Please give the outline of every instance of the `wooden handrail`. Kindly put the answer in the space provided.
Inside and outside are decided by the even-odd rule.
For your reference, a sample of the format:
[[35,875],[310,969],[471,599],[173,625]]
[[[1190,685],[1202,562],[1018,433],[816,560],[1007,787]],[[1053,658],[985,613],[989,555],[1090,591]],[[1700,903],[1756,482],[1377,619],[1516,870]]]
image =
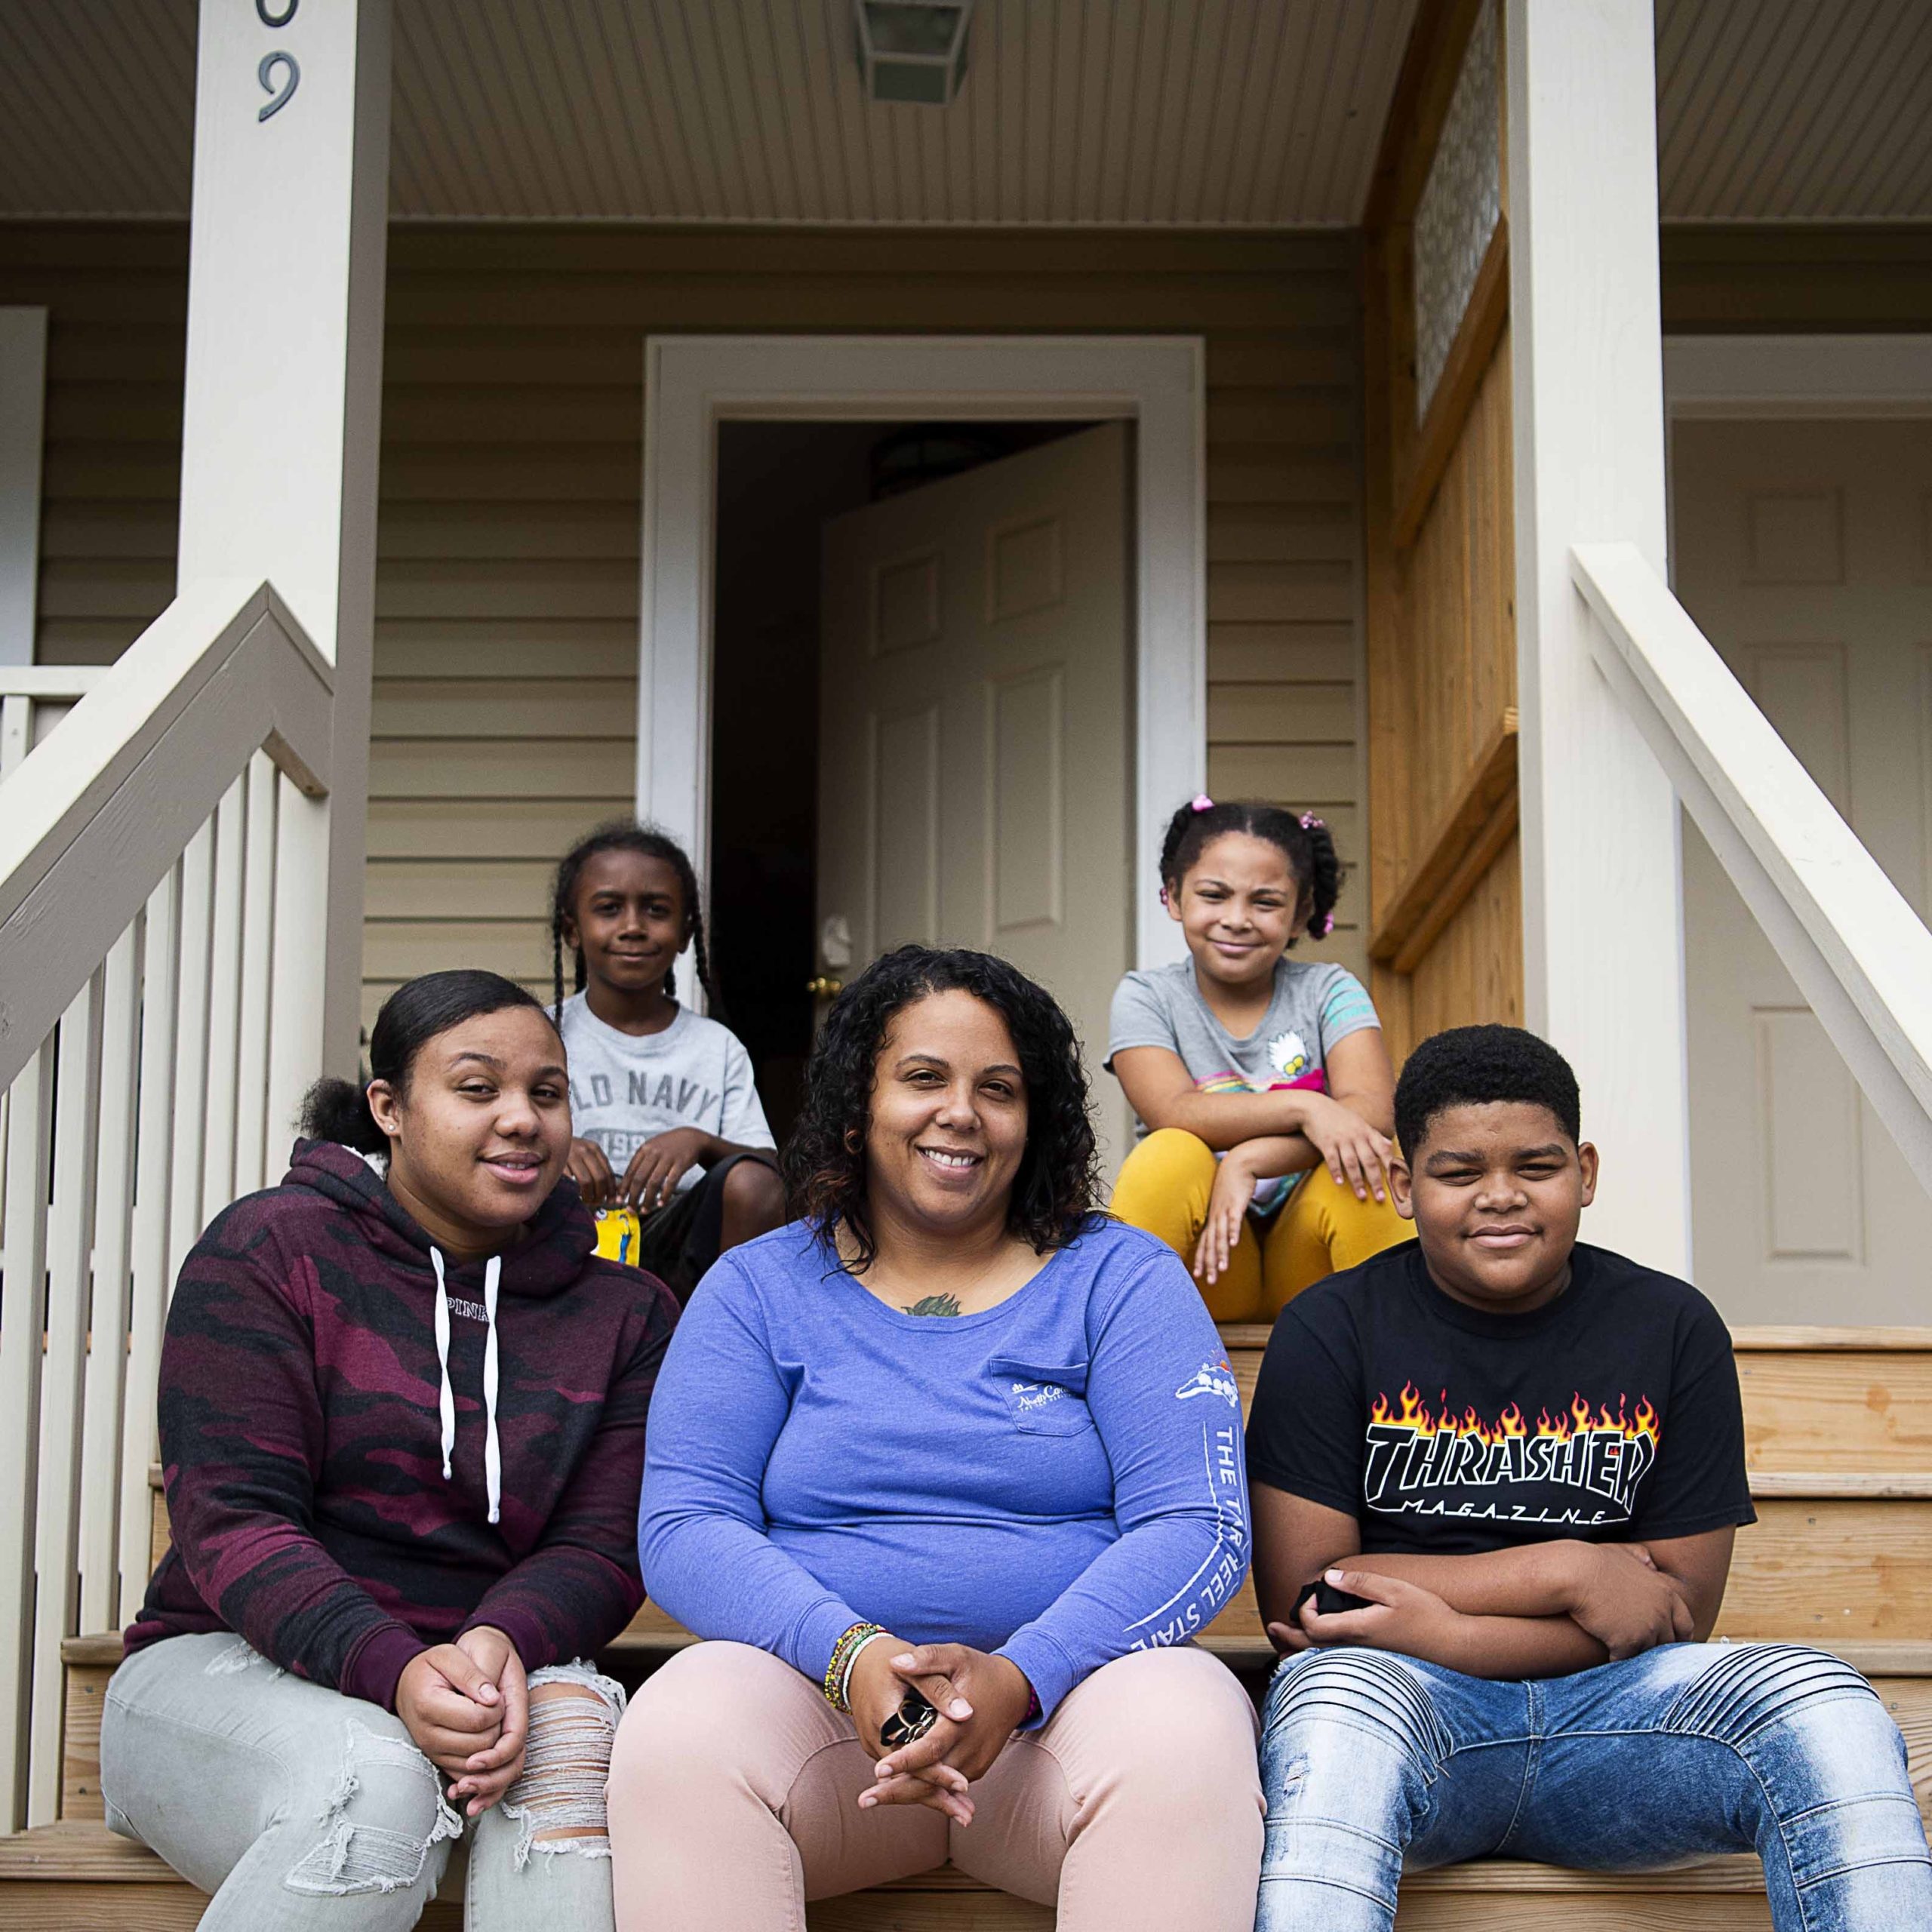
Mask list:
[[1677,792],[1921,1182],[1932,1192],[1932,935],[1635,545],[1610,543],[1573,547],[1571,574],[1598,621],[1592,628],[1592,653],[1673,783]]
[[38,702],[73,703],[78,700],[112,672],[109,665],[49,666],[0,665],[0,697],[22,697]]
[[66,729],[34,749],[8,782],[8,811],[0,814],[0,1088],[18,1073],[257,749],[310,796],[328,789],[333,671],[268,584],[217,579],[189,587],[77,703]]

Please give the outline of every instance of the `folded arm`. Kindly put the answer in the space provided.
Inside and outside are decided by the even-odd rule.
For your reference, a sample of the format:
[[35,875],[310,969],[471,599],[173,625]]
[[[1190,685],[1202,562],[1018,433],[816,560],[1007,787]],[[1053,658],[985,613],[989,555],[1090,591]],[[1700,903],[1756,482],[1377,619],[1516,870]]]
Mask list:
[[[1733,1535],[1728,1528],[1644,1544],[1592,1544],[1566,1538],[1470,1555],[1362,1555],[1354,1515],[1260,1484],[1255,1488],[1257,1593],[1269,1633],[1284,1651],[1317,1643],[1356,1642],[1401,1651],[1479,1676],[1517,1678],[1565,1674],[1666,1642],[1705,1638],[1714,1625],[1728,1567]],[[1339,1587],[1378,1599],[1377,1608],[1324,1618],[1310,1609],[1296,1616],[1293,1605],[1309,1580],[1338,1571],[1346,1580]]]

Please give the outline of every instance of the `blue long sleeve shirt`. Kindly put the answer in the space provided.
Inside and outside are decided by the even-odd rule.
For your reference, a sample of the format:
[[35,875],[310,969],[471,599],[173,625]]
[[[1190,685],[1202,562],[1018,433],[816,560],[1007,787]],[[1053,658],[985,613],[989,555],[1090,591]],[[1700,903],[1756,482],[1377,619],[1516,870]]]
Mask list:
[[874,1621],[908,1643],[958,1641],[1008,1657],[1030,1681],[1045,1717],[1087,1674],[1127,1651],[1185,1641],[1210,1623],[1246,1575],[1251,1541],[1238,1392],[1216,1330],[1185,1267],[1168,1247],[1137,1230],[1107,1222],[1054,1254],[1022,1290],[994,1308],[955,1318],[913,1317],[885,1305],[843,1269],[806,1226],[796,1223],[728,1252],[707,1275],[681,1321],[660,1372],[651,1414],[639,1526],[641,1562],[648,1594],[698,1635],[756,1644],[819,1679],[839,1636],[856,1621]]

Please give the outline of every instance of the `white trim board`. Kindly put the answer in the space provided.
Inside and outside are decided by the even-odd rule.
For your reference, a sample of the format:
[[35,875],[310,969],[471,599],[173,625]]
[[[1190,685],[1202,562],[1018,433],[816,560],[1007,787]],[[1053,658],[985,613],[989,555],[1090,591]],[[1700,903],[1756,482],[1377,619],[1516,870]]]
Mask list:
[[42,485],[48,310],[43,307],[0,307],[0,665],[25,666],[34,662],[37,605],[37,579]]
[[1180,957],[1178,930],[1161,908],[1152,857],[1176,803],[1204,789],[1206,774],[1205,428],[1202,342],[1196,337],[712,336],[647,338],[636,792],[638,811],[685,840],[701,876],[709,874],[710,678],[717,426],[721,420],[1131,420],[1136,424],[1134,655],[1134,952],[1143,967]]
[[1844,418],[1932,416],[1932,334],[1675,336],[1664,340],[1664,382],[1666,414],[1669,418],[1809,417]]

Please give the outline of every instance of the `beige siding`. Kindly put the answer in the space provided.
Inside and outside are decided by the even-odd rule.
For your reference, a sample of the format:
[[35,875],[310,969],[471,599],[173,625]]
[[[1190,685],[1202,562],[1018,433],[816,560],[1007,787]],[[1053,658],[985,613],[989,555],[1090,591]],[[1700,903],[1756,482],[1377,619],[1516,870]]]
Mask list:
[[[629,803],[633,746],[644,337],[653,330],[1199,332],[1208,342],[1211,789],[1278,797],[1325,812],[1351,860],[1358,851],[1357,334],[1353,245],[1347,237],[1094,236],[403,229],[392,234],[385,392],[366,969],[371,1003],[402,977],[440,964],[485,963],[541,984],[549,971],[543,917],[545,863],[584,825]],[[179,229],[0,228],[0,301],[45,301],[52,309],[42,654],[71,662],[109,659],[163,606],[172,586],[186,251]],[[1360,965],[1359,893],[1349,894],[1333,950]]]

